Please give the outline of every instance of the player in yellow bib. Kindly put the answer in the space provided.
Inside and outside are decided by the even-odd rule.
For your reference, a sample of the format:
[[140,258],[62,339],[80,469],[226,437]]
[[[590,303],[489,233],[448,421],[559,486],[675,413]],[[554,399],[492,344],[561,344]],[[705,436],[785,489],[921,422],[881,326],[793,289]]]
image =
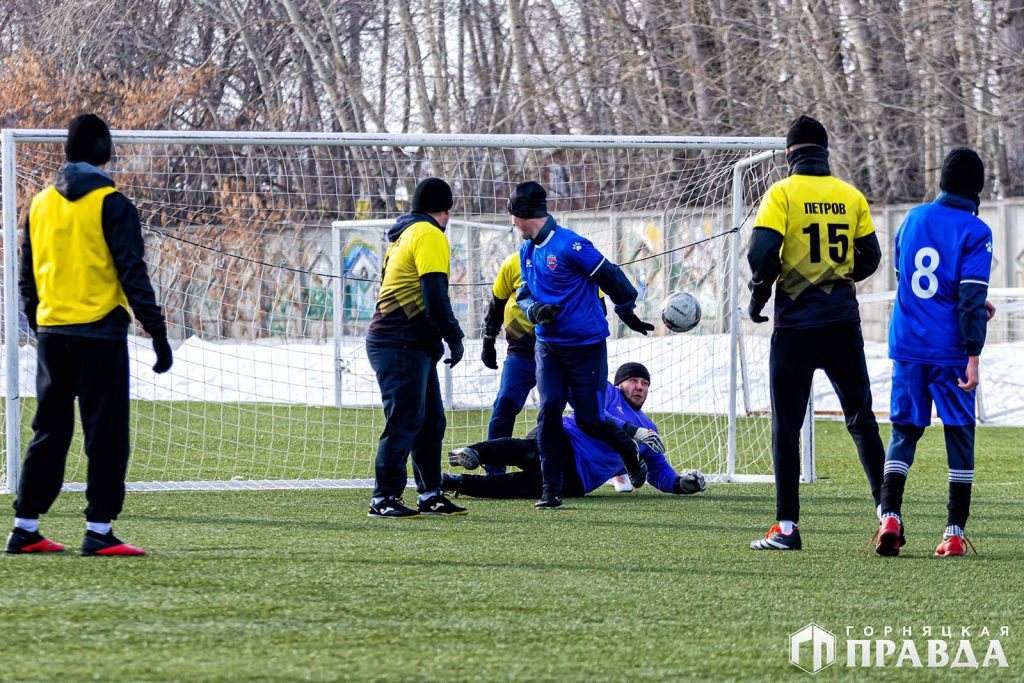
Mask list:
[[828,160],[828,135],[823,125],[809,116],[800,116],[793,122],[786,137],[789,177],[774,183],[763,197],[755,221],[748,256],[752,274],[749,314],[755,323],[768,321],[761,313],[775,287],[774,326],[770,356],[770,379],[777,524],[750,546],[759,550],[798,550],[803,547],[798,526],[800,461],[799,438],[816,368],[825,371],[837,393],[871,489],[877,511],[885,456],[872,406],[855,285],[875,272],[880,260],[880,250],[866,199],[856,188],[831,175]]
[[122,511],[125,495],[125,479],[130,451],[129,360],[127,337],[132,311],[154,343],[156,373],[168,372],[173,362],[165,321],[147,272],[139,214],[131,200],[116,190],[113,178],[103,168],[112,156],[112,141],[108,125],[97,115],[83,113],[70,122],[65,150],[67,162],[53,185],[36,194],[23,220],[19,288],[29,326],[37,334],[37,412],[32,424],[33,438],[27,448],[14,503],[16,520],[5,550],[9,553],[57,552],[64,547],[45,538],[38,532],[39,516],[46,513],[61,491],[66,459],[74,431],[74,410],[77,397],[87,459],[86,528],[81,555],[121,556],[146,554],[142,548],[124,543],[112,533],[112,523]]
[[[450,356],[445,362],[453,367],[463,358],[463,332],[453,313],[449,297],[450,247],[445,233],[454,199],[449,184],[438,178],[427,178],[416,185],[410,213],[402,215],[388,232],[389,245],[383,264],[383,279],[374,314],[367,333],[366,351],[380,388],[386,421],[375,458],[375,484],[368,515],[373,518],[413,518],[420,514],[465,515],[466,509],[451,502],[443,493],[441,475],[441,444],[447,427],[436,366],[443,354],[442,339],[449,345]],[[407,481],[407,462],[411,456],[418,495],[417,508],[406,507],[400,498]]]
[[[522,285],[519,254],[515,252],[505,259],[500,267],[492,289],[492,297],[484,322],[483,349],[481,359],[485,366],[493,370],[497,369],[496,337],[504,327],[508,351],[503,364],[499,390],[493,405],[491,418],[488,427],[488,440],[512,436],[516,418],[523,408],[531,389],[536,385],[534,351],[536,340],[533,326],[517,303],[516,294]],[[502,466],[489,465],[485,468],[490,473],[501,473],[506,469]]]

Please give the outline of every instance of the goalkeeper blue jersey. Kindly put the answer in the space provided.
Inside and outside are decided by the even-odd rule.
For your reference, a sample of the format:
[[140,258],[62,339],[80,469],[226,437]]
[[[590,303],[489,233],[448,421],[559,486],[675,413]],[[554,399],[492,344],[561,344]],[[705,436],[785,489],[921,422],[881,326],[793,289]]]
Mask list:
[[[613,448],[601,440],[583,433],[576,423],[574,416],[563,417],[563,424],[574,450],[576,466],[585,492],[593,491],[615,476],[626,473],[621,457]],[[657,431],[657,427],[643,412],[632,407],[617,387],[608,382],[605,392],[604,416],[619,424],[625,422]],[[642,443],[639,451],[648,468],[647,481],[662,492],[673,493],[675,481],[679,476],[663,455],[657,453]]]
[[895,237],[894,264],[899,276],[889,335],[889,354],[891,359],[944,366],[966,365],[967,356],[963,348],[958,309],[960,285],[967,283],[988,286],[991,268],[993,243],[991,229],[973,214],[974,205],[954,195],[943,194],[934,202],[916,207],[909,211]]
[[589,240],[568,229],[557,225],[551,216],[539,234],[548,233],[538,245],[528,239],[519,250],[523,283],[537,303],[561,305],[563,309],[552,323],[535,327],[536,340],[555,344],[582,345],[600,342],[609,337],[609,328],[603,307],[598,296],[598,287],[591,278],[606,259]]

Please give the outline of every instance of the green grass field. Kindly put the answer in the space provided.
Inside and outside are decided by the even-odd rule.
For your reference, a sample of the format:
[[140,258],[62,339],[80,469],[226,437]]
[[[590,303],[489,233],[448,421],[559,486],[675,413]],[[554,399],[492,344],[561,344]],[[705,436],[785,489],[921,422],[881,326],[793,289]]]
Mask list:
[[[974,511],[969,530],[980,555],[949,561],[930,556],[944,526],[946,478],[941,429],[930,429],[919,451],[905,503],[910,535],[904,558],[886,559],[860,554],[874,529],[873,514],[851,443],[839,423],[819,423],[819,482],[802,488],[804,552],[754,554],[746,545],[772,521],[774,492],[769,485],[718,485],[699,496],[679,498],[650,491],[618,496],[607,488],[558,512],[536,513],[529,502],[465,500],[471,512],[464,518],[381,521],[366,518],[367,491],[347,490],[131,494],[117,532],[151,551],[141,559],[13,556],[0,557],[1,680],[551,680],[803,680],[808,676],[788,663],[788,634],[814,621],[844,639],[846,626],[862,627],[1010,627],[1002,642],[1010,668],[981,670],[983,678],[1024,679],[1022,540],[1024,536],[1024,465],[1020,457],[1021,429],[979,429]],[[75,545],[81,538],[83,495],[64,493],[42,527],[53,539]],[[815,678],[932,680],[958,674],[955,670],[892,669],[846,669],[844,647],[836,664]]]

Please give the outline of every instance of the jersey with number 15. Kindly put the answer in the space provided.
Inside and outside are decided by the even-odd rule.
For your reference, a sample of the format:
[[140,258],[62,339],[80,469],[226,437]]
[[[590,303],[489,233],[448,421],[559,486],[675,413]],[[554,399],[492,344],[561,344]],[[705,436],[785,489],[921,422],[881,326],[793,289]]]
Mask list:
[[935,202],[916,207],[909,211],[895,237],[894,264],[898,274],[898,283],[889,337],[889,356],[897,360],[945,366],[963,366],[968,358],[963,348],[958,309],[961,283],[988,286],[992,259],[992,231],[986,224],[970,212]]
[[772,229],[784,236],[780,256],[781,270],[775,289],[775,328],[805,328],[860,321],[853,277],[856,240],[871,235],[874,229],[866,199],[858,189],[835,177],[796,174],[773,184],[763,198],[754,222],[755,227]]

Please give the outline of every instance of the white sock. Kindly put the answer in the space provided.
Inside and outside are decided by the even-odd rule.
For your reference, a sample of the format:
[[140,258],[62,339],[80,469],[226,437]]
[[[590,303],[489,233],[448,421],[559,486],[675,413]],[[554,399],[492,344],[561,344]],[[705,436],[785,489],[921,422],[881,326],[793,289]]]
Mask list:
[[780,520],[779,525],[783,534],[791,534],[796,527],[795,523],[789,520]]
[[38,532],[39,523],[38,518],[33,519],[21,518],[16,517],[14,526],[19,529],[29,532]]
[[87,531],[91,531],[103,535],[107,535],[111,533],[113,524],[109,523],[87,522],[86,527]]
[[443,495],[443,489],[437,489],[435,490],[427,491],[418,495],[418,502],[421,503],[436,495]]
[[882,518],[882,507],[880,503],[876,508],[876,514],[879,520],[883,519]]

